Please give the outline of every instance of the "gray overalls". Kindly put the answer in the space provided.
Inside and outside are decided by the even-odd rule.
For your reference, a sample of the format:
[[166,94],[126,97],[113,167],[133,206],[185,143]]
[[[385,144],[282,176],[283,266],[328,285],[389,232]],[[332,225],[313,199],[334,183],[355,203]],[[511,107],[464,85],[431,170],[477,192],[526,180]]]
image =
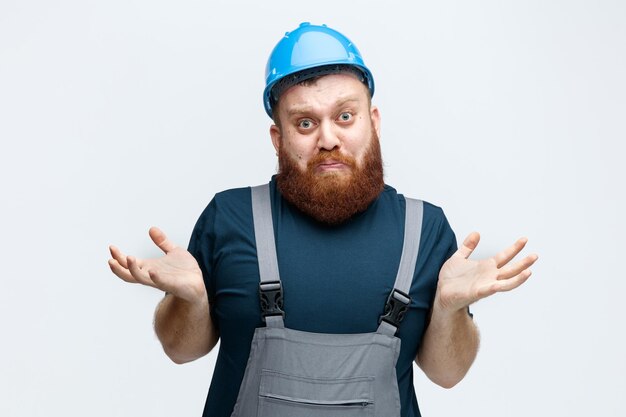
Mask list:
[[376,332],[355,334],[330,334],[312,333],[285,328],[281,286],[275,245],[269,188],[268,184],[252,188],[252,200],[254,227],[260,275],[260,291],[262,315],[267,327],[256,328],[252,342],[250,354],[236,403],[231,417],[400,417],[400,403],[395,366],[400,352],[400,339],[395,336],[401,320],[411,301],[408,295],[417,260],[421,229],[423,206],[420,200],[406,199],[406,214],[403,250],[394,287],[388,298]]

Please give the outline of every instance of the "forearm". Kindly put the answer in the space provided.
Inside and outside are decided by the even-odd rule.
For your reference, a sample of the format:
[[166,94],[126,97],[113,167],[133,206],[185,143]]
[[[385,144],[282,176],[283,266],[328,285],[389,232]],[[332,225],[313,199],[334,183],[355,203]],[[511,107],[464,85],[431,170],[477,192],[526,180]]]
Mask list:
[[416,361],[420,367],[433,382],[445,388],[451,388],[463,379],[475,359],[479,344],[479,333],[466,309],[449,312],[443,311],[435,301],[430,322],[423,338]]
[[165,296],[156,309],[154,326],[156,334],[160,341],[166,354],[175,362],[179,364],[195,360],[205,355],[216,345],[218,337],[209,315],[209,305],[206,298],[199,303],[192,303],[170,294]]

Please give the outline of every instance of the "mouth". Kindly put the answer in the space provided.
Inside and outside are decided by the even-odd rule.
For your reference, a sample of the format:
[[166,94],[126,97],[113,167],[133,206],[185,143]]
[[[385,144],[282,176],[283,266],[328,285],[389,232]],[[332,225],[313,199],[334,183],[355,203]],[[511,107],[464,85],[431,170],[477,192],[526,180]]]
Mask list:
[[317,171],[320,172],[325,172],[338,171],[343,170],[349,168],[346,164],[339,161],[330,159],[323,162],[317,165]]

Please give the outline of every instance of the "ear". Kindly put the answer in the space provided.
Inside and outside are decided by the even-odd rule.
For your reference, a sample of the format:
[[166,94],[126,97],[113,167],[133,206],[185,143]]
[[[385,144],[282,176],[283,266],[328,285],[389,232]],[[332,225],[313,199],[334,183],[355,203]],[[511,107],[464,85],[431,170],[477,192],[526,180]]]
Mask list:
[[273,124],[272,124],[270,128],[270,134],[272,142],[277,154],[278,154],[280,148],[281,138],[281,133],[280,129],[277,125]]
[[370,115],[374,128],[375,129],[378,136],[380,137],[380,114],[379,109],[375,106],[372,105],[370,109]]

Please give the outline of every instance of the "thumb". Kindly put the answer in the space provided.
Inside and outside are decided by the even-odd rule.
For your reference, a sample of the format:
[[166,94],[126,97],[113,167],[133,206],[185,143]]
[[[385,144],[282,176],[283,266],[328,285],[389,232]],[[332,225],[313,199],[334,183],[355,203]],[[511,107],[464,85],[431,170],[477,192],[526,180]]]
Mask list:
[[463,243],[456,253],[457,256],[461,256],[466,259],[470,256],[473,251],[477,246],[480,240],[480,234],[477,232],[471,232],[465,239]]
[[171,242],[164,233],[158,228],[153,226],[149,230],[149,234],[153,242],[166,254],[176,248],[176,245]]

